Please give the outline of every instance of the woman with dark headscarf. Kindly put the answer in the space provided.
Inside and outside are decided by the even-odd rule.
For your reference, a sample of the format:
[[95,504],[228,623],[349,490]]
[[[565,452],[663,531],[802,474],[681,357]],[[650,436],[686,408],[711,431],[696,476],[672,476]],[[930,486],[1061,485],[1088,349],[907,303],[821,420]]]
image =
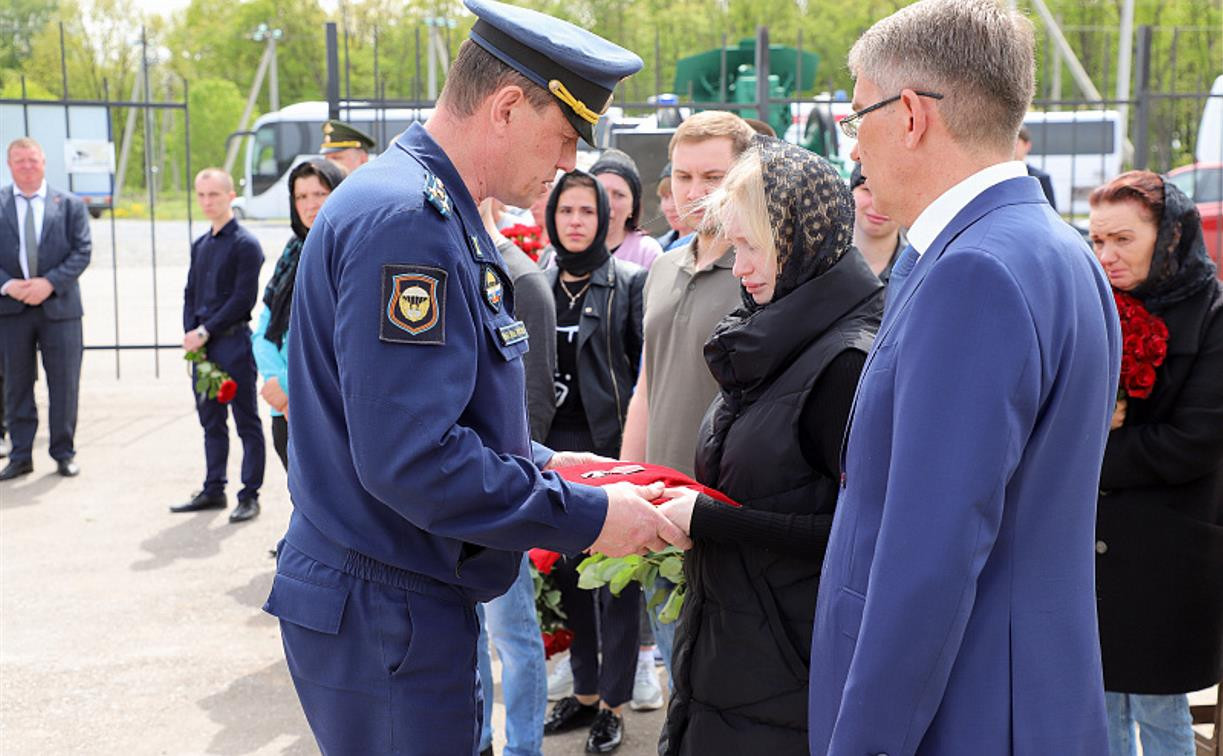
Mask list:
[[[557,337],[555,384],[557,407],[545,445],[560,451],[594,452],[607,458],[618,455],[625,416],[637,375],[642,346],[642,293],[646,272],[640,266],[612,257],[606,243],[611,212],[605,190],[590,174],[575,170],[562,176],[555,184],[546,209],[547,232],[554,249],[556,265],[545,271],[556,296]],[[595,591],[578,588],[577,558],[561,560],[551,572],[561,592],[569,627],[574,633],[570,656],[575,694],[559,701],[545,721],[545,735],[588,726],[587,752],[609,753],[620,745],[623,735],[622,705],[631,699],[637,658],[640,587],[634,582],[615,598],[606,587]]]
[[735,509],[685,489],[667,490],[674,497],[662,510],[692,536],[695,546],[684,558],[688,588],[677,634],[672,698],[660,746],[661,754],[807,754],[807,680],[817,588],[838,492],[839,450],[858,378],[881,319],[883,286],[851,244],[855,205],[838,173],[822,157],[775,139],[759,137],[711,197],[706,217],[717,221],[737,252],[733,272],[741,279],[743,305],[722,320],[704,347],[706,361],[721,387],[702,424],[696,458],[696,478],[743,505]]
[[[1115,291],[1128,294],[1167,326],[1166,357],[1154,370],[1149,396],[1119,398],[1103,461],[1097,513],[1097,594],[1111,754],[1129,756],[1136,752],[1135,724],[1146,756],[1194,753],[1194,738],[1186,693],[1218,684],[1223,673],[1223,290],[1204,246],[1200,215],[1192,201],[1173,184],[1148,171],[1131,171],[1096,189],[1090,197],[1090,232],[1094,250]],[[1132,328],[1124,335],[1127,354],[1152,339]]]
[[656,258],[663,253],[659,243],[640,229],[639,225],[642,208],[642,182],[636,164],[628,154],[616,149],[608,149],[602,153],[590,170],[605,190],[608,196],[611,216],[606,241],[607,247],[617,259],[637,264],[648,270]]
[[258,371],[265,381],[260,395],[271,405],[273,446],[287,471],[288,464],[287,448],[288,438],[287,420],[288,406],[287,334],[299,255],[307,235],[324,201],[343,179],[343,171],[332,162],[324,160],[310,160],[299,164],[291,170],[288,179],[291,227],[294,235],[287,243],[266,287],[263,298],[265,306],[252,337],[254,354]]

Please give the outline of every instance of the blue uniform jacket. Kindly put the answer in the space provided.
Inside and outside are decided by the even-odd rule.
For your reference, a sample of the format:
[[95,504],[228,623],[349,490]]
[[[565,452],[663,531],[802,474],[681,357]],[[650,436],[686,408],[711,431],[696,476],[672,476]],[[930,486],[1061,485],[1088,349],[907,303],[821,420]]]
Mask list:
[[1108,752],[1094,582],[1095,511],[1100,467],[1117,389],[1120,358],[1120,329],[1108,282],[1077,232],[1058,218],[1033,178],[1023,177],[1002,182],[979,195],[941,233],[897,290],[861,376],[842,463],[843,484],[822,572],[811,651],[809,735],[812,754],[1102,756]]
[[295,512],[340,546],[459,587],[471,600],[484,601],[503,593],[517,576],[521,550],[535,545],[573,554],[589,546],[598,535],[606,515],[606,494],[596,488],[573,485],[539,469],[552,452],[529,441],[522,356],[527,347],[525,331],[512,315],[512,287],[503,262],[483,228],[476,206],[450,161],[421,125],[413,125],[382,155],[341,184],[324,205],[301,252],[289,332],[289,375],[293,390],[289,484]]

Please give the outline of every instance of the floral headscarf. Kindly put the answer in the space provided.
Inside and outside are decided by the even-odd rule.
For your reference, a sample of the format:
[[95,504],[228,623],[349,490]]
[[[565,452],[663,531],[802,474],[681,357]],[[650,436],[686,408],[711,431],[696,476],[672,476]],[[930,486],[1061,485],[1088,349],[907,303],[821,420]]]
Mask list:
[[[835,169],[823,158],[807,150],[775,138],[757,136],[753,148],[759,153],[767,208],[778,256],[778,269],[773,301],[780,299],[808,281],[828,271],[851,248],[854,219],[854,207],[851,193]],[[750,311],[760,308],[744,289],[742,298]]]

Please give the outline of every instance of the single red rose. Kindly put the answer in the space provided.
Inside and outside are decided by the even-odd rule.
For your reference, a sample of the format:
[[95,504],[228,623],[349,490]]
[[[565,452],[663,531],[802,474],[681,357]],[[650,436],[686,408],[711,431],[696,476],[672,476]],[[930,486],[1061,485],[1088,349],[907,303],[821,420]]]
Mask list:
[[528,553],[530,559],[538,572],[542,575],[549,575],[557,561],[561,558],[560,554],[556,552],[540,548],[533,548]]
[[222,382],[218,388],[216,397],[217,401],[223,404],[229,403],[236,396],[237,384],[233,379],[227,379]]
[[546,658],[550,658],[554,655],[562,652],[570,648],[573,638],[573,632],[565,628],[559,628],[552,632],[543,631],[541,635],[543,641]]

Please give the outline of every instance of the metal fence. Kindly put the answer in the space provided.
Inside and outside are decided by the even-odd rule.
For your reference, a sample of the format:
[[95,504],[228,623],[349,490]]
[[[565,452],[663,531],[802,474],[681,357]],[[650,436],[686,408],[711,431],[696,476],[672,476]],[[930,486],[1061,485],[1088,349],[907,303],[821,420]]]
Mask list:
[[[111,251],[111,289],[113,313],[113,339],[108,343],[86,342],[84,350],[114,352],[116,378],[121,376],[120,353],[128,350],[152,351],[155,374],[160,375],[160,350],[181,348],[180,344],[159,343],[158,224],[157,216],[159,160],[153,156],[159,151],[164,158],[167,118],[180,117],[184,120],[182,153],[185,157],[186,175],[191,176],[190,145],[189,82],[182,80],[183,101],[152,101],[149,81],[149,61],[147,41],[142,29],[140,77],[130,99],[112,99],[108,80],[102,81],[103,99],[70,99],[63,47],[63,29],[61,23],[61,55],[62,97],[54,100],[28,97],[25,79],[21,78],[22,97],[0,99],[0,110],[6,117],[0,123],[0,141],[6,144],[18,136],[29,136],[40,142],[46,154],[49,172],[65,162],[59,147],[77,136],[101,137],[96,127],[83,134],[81,130],[82,114],[92,110],[104,113],[106,142],[113,148],[115,115],[130,114],[121,147],[120,165],[124,163],[133,137],[136,120],[140,122],[144,143],[142,167],[148,202],[148,242],[150,275],[152,339],[144,341],[124,341],[119,304],[126,298],[120,283],[119,263],[120,247],[116,230],[116,199],[122,190],[113,173],[106,178],[103,192],[88,193],[90,214],[96,219],[105,216],[108,221]],[[64,170],[64,188],[81,193],[85,178]],[[184,190],[187,203],[187,243],[192,239],[192,194],[189,184]],[[163,114],[163,123],[159,134],[154,124],[154,117]],[[0,183],[11,180],[6,169]]]

